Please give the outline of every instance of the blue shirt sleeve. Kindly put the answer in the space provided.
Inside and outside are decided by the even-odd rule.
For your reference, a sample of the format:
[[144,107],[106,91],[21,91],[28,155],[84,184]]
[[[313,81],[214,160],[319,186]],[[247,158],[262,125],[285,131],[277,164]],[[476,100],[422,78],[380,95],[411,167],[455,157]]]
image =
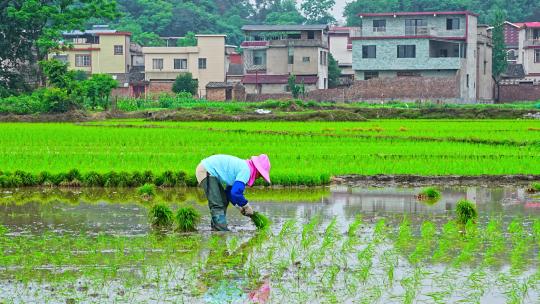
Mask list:
[[233,185],[226,188],[226,193],[229,200],[233,205],[242,207],[246,205],[248,202],[244,195],[245,186],[244,182],[236,181]]

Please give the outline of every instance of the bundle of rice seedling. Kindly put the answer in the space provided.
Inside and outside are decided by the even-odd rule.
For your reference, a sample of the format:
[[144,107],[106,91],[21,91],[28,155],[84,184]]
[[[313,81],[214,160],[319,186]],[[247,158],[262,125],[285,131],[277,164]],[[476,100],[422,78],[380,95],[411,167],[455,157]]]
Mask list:
[[151,207],[149,214],[149,218],[153,227],[158,227],[162,228],[169,227],[172,225],[173,221],[173,214],[171,210],[167,205],[163,204],[156,204]]
[[478,215],[476,207],[476,205],[470,201],[463,199],[457,202],[456,208],[457,222],[463,224],[464,226],[468,222],[470,221],[475,222]]
[[144,185],[138,188],[137,189],[138,194],[145,198],[150,198],[154,196],[156,192],[156,188],[155,185],[147,183],[144,184]]
[[187,232],[196,231],[196,227],[200,220],[201,216],[199,212],[194,207],[189,206],[183,207],[178,210],[176,214],[176,218],[178,230],[183,232]]
[[264,229],[270,226],[271,222],[266,216],[258,212],[253,212],[255,213],[251,216],[251,220],[258,230]]
[[432,187],[428,187],[423,189],[422,190],[418,195],[418,199],[423,200],[436,200],[440,199],[441,195],[440,191],[436,188]]

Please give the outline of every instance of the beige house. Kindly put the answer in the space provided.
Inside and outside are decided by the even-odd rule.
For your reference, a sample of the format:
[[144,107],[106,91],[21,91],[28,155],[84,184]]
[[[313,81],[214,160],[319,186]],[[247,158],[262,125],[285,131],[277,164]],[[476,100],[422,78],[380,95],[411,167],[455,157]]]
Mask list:
[[522,64],[524,69],[526,79],[536,81],[540,81],[540,22],[526,22],[521,24],[521,28],[519,34],[519,52],[517,60],[517,64]]
[[197,46],[185,47],[143,47],[145,80],[148,82],[147,93],[171,92],[172,85],[177,76],[183,73],[191,73],[194,79],[198,79],[199,86],[198,91],[199,97],[206,97],[206,85],[211,82],[225,82],[226,72],[225,41],[226,35],[196,35],[197,39]]
[[246,89],[246,93],[255,94],[276,94],[289,92],[288,83],[289,75],[295,75],[297,83],[304,83],[306,91],[328,88],[328,25],[247,25],[242,28],[247,39],[241,45],[244,51],[242,61],[246,70],[242,82]]
[[351,33],[355,31],[359,31],[359,28],[349,27],[343,27],[335,26],[330,28],[329,33],[329,48],[330,52],[334,58],[338,63],[341,70],[343,80],[354,80],[354,71],[352,67],[353,60],[352,59],[352,48]]
[[489,102],[493,100],[494,96],[494,86],[495,84],[492,75],[492,55],[493,51],[492,36],[492,28],[486,25],[478,25],[477,40],[477,49],[476,53],[477,57],[476,59],[477,69],[476,75],[477,75],[476,87],[477,91],[477,100],[481,102]]
[[[63,33],[63,47],[49,54],[49,58],[53,58],[68,63],[69,70],[80,70],[92,74],[109,74],[120,83],[116,93],[119,95],[137,96],[144,92],[144,84],[139,80],[142,80],[142,74],[140,70],[135,69],[141,64],[137,59],[137,46],[131,43],[131,33],[109,29],[109,26],[94,26],[91,30],[81,31],[73,31]],[[133,81],[137,79],[140,81]]]

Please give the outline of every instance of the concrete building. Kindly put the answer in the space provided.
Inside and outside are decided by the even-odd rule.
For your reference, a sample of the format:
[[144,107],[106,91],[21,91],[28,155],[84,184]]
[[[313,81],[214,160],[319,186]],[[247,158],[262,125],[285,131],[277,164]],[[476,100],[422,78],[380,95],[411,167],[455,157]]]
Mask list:
[[[491,64],[491,60],[487,57],[488,50],[483,53],[484,59],[480,63],[478,57],[478,47],[479,31],[477,23],[477,15],[467,11],[461,12],[416,12],[359,14],[363,24],[360,31],[356,31],[351,39],[353,43],[353,67],[357,80],[368,80],[373,78],[396,77],[443,78],[448,80],[448,85],[454,86],[456,93],[453,99],[457,102],[472,102],[486,98],[489,88],[478,89],[479,81],[484,85],[484,75],[488,75],[488,68]],[[484,47],[489,47],[491,43],[484,43]],[[483,72],[478,76],[478,68]],[[488,39],[486,33],[482,39]],[[482,92],[482,96],[477,95]]]
[[131,33],[114,30],[105,25],[95,25],[91,30],[81,31],[73,31],[63,33],[62,47],[49,54],[49,58],[53,58],[68,63],[69,70],[78,70],[86,72],[89,74],[109,74],[119,82],[119,87],[112,95],[137,96],[144,92],[144,88],[140,47],[135,44],[131,43]]
[[335,26],[330,28],[329,33],[329,48],[330,52],[336,61],[337,61],[342,73],[342,80],[345,81],[350,80],[354,80],[354,71],[352,67],[352,48],[351,33],[354,32],[360,31],[360,28],[352,27],[341,27]]
[[248,25],[241,27],[247,37],[241,46],[243,50],[243,61],[245,68],[245,74],[242,80],[248,94],[270,94],[287,93],[288,89],[288,81],[289,75],[295,75],[297,83],[304,83],[306,91],[328,88],[328,25]]
[[196,35],[197,39],[197,46],[183,47],[143,47],[143,51],[145,66],[145,79],[148,83],[147,92],[156,94],[162,92],[171,93],[173,83],[177,76],[183,73],[191,73],[194,79],[198,79],[198,97],[206,97],[206,87],[211,82],[215,82],[222,83],[226,81],[226,60],[225,41],[226,35]]
[[540,81],[540,22],[527,22],[523,23],[519,32],[519,55],[517,61],[518,64],[522,64],[524,69],[525,77],[527,79],[535,81]]

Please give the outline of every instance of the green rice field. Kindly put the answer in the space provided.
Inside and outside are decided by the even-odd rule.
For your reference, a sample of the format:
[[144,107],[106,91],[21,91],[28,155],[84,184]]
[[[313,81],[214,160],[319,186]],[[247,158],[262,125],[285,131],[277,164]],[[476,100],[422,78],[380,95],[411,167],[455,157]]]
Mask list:
[[119,120],[78,124],[66,123],[0,123],[0,170],[7,172],[21,170],[36,174],[43,171],[57,173],[77,169],[82,173],[93,171],[101,172],[116,171],[128,172],[149,170],[157,174],[168,170],[185,172],[190,176],[201,159],[213,154],[229,154],[244,158],[261,153],[269,154],[272,164],[272,178],[276,184],[323,184],[328,182],[331,176],[345,174],[416,174],[425,175],[540,174],[540,121],[526,120],[376,120],[364,122],[147,122],[140,120]]

